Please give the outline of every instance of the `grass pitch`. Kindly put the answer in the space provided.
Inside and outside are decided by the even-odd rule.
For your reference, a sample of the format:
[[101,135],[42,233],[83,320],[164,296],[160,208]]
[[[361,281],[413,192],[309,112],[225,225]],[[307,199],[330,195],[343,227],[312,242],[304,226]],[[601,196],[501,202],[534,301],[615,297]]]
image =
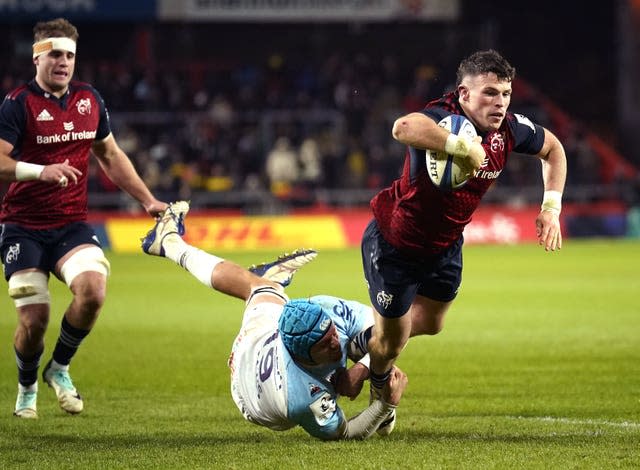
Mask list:
[[[411,380],[398,412],[399,421],[393,434],[384,440],[376,436],[365,442],[321,443],[297,429],[277,434],[244,421],[231,399],[226,359],[239,325],[243,303],[210,291],[169,261],[142,255],[109,255],[112,265],[108,299],[98,324],[77,355],[70,371],[85,400],[85,412],[71,417],[59,410],[52,391],[40,381],[37,421],[19,420],[11,416],[16,395],[16,374],[12,346],[15,312],[5,294],[0,301],[0,360],[0,468],[232,468],[360,468],[364,469],[427,468],[640,468],[640,317],[638,308],[640,243],[628,241],[567,241],[561,253],[546,253],[537,246],[466,246],[463,285],[441,335],[411,339],[399,362]],[[323,292],[367,302],[358,250],[320,253],[316,260],[297,274],[289,291],[291,298]],[[48,359],[58,333],[61,314],[70,298],[65,286],[52,279],[53,308],[43,363]],[[278,253],[221,253],[245,266],[266,260]],[[365,393],[357,401],[341,403],[350,417],[367,404]]]

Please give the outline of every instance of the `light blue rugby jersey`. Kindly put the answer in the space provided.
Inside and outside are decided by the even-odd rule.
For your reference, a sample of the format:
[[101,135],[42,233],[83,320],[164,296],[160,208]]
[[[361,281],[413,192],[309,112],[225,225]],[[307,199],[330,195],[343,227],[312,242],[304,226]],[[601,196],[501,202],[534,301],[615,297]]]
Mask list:
[[355,301],[350,301],[330,296],[312,296],[311,301],[320,305],[327,312],[334,323],[338,332],[343,356],[339,362],[312,368],[308,370],[301,368],[291,357],[286,348],[282,348],[284,352],[283,361],[285,366],[287,381],[287,410],[289,420],[299,425],[311,435],[321,439],[332,439],[337,438],[341,424],[346,420],[344,414],[336,402],[337,395],[330,381],[331,376],[339,367],[346,367],[347,355],[347,344],[356,334],[373,324],[373,315],[370,307]]

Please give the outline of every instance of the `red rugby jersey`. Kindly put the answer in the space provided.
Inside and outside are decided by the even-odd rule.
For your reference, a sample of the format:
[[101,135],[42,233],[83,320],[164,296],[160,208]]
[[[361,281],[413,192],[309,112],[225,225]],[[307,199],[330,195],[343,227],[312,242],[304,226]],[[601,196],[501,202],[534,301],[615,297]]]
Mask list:
[[107,110],[99,93],[90,84],[74,81],[70,83],[68,92],[60,99],[43,90],[33,81],[9,92],[0,106],[0,138],[14,145],[11,157],[24,162],[44,165],[64,162],[67,158],[70,164],[82,172],[77,184],[70,183],[65,189],[57,185],[34,180],[11,183],[0,207],[0,223],[15,223],[33,229],[46,229],[57,228],[73,222],[86,220],[88,208],[87,191],[87,178],[90,150],[94,141],[106,138],[111,132]]
[[[488,157],[485,165],[462,187],[453,191],[440,190],[432,183],[427,173],[426,152],[409,146],[406,153],[402,176],[380,192],[371,200],[371,207],[380,230],[386,241],[404,253],[413,256],[429,257],[442,251],[453,244],[462,234],[483,196],[504,168],[511,151],[529,154],[538,154],[544,142],[544,129],[521,115],[508,112],[499,130],[482,134],[482,144]],[[452,92],[427,104],[423,113],[438,122],[448,114],[465,115],[458,102],[457,92]]]

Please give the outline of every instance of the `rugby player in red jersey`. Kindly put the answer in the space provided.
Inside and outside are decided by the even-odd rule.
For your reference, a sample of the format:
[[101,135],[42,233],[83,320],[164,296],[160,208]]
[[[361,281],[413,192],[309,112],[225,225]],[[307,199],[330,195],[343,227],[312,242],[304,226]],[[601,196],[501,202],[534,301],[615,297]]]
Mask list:
[[[554,134],[523,116],[508,111],[515,69],[495,50],[475,52],[460,63],[457,73],[456,89],[437,100],[428,103],[423,111],[408,114],[395,121],[392,132],[394,139],[408,146],[401,177],[377,194],[370,202],[374,217],[364,232],[361,249],[364,271],[375,316],[375,326],[357,342],[363,350],[367,344],[371,359],[371,376],[372,396],[376,395],[387,379],[394,363],[411,336],[436,334],[441,331],[446,314],[456,296],[461,281],[463,230],[486,192],[504,168],[511,152],[536,156],[541,160],[544,186],[544,196],[540,212],[535,221],[539,243],[548,251],[560,250],[562,243],[559,217],[566,174],[566,156],[562,145]],[[430,180],[426,169],[425,149],[433,149],[466,158],[471,176],[464,186],[451,192],[438,189]],[[473,123],[479,135],[476,141],[468,142],[436,124],[449,114],[463,115]]]
[[168,207],[154,197],[112,135],[107,110],[99,93],[90,84],[72,81],[76,57],[77,29],[65,19],[60,18],[46,22],[39,22],[34,28],[33,60],[36,70],[35,79],[8,93],[0,107],[0,179],[11,182],[0,207],[0,250],[10,296],[15,302],[18,318],[14,341],[19,383],[14,416],[36,419],[37,376],[44,347],[44,336],[50,316],[50,299],[48,284],[50,272],[68,285],[73,297],[63,317],[59,336],[50,360],[43,371],[43,379],[55,391],[60,407],[71,415],[83,411],[83,402],[72,382],[68,370],[71,359],[96,322],[106,294],[106,281],[110,267],[97,236],[87,221],[87,178],[90,152],[96,156],[101,167],[111,180],[140,203],[149,215],[156,216]]

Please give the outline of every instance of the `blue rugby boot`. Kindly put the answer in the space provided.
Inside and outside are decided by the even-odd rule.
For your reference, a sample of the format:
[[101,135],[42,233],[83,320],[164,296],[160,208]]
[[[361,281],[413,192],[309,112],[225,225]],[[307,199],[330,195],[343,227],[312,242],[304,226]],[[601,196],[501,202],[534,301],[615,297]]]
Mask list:
[[146,253],[150,255],[165,256],[165,253],[162,244],[163,239],[169,234],[176,233],[180,236],[184,235],[185,231],[184,219],[189,210],[189,201],[178,201],[173,203],[169,204],[168,208],[159,216],[155,225],[142,240],[141,248]]
[[289,254],[286,253],[280,256],[274,261],[251,266],[248,270],[259,276],[286,287],[290,284],[293,276],[300,268],[314,259],[317,255],[316,250],[306,249],[299,249]]

